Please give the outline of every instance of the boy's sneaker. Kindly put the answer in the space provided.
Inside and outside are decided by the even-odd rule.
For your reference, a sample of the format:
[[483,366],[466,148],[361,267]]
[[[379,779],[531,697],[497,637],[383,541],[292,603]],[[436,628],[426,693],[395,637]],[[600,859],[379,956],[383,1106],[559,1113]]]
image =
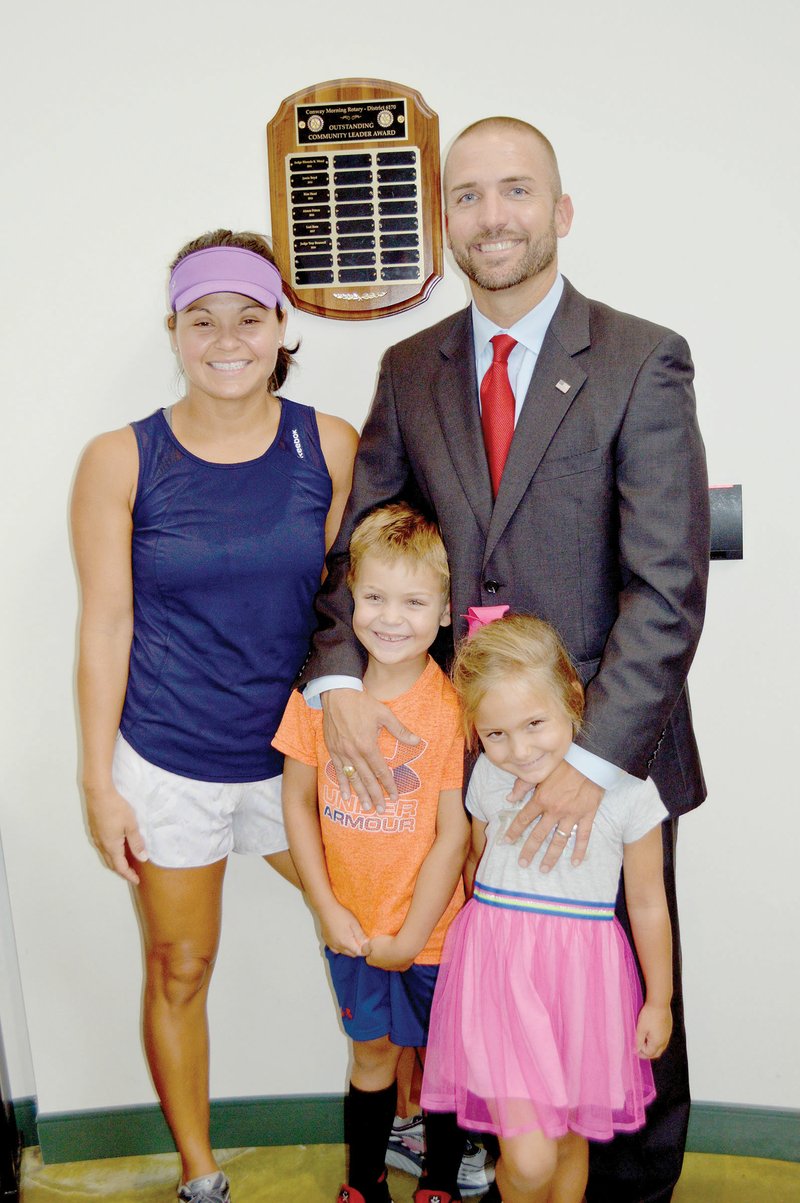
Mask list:
[[[423,1116],[418,1115],[407,1119],[395,1118],[386,1154],[386,1164],[417,1177],[421,1176],[424,1166],[425,1139]],[[484,1193],[494,1178],[494,1166],[486,1150],[476,1145],[468,1138],[459,1170],[457,1183],[460,1192],[464,1198]]]
[[414,1203],[457,1203],[452,1195],[446,1192],[437,1191],[433,1191],[426,1189],[420,1189],[415,1192],[413,1197]]
[[468,1139],[465,1148],[458,1174],[457,1182],[460,1193],[464,1198],[483,1194],[494,1180],[495,1175],[493,1163],[486,1150]]
[[228,1179],[221,1170],[214,1174],[193,1179],[178,1188],[177,1195],[181,1203],[231,1203],[230,1186]]
[[405,1119],[395,1118],[386,1152],[386,1164],[416,1177],[420,1177],[424,1167],[425,1134],[422,1114]]

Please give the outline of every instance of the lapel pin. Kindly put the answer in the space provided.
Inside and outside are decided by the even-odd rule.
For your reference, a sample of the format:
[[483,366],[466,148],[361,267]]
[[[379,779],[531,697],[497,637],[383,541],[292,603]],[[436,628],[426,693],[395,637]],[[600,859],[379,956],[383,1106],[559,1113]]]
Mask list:
[[556,388],[565,395],[570,389],[571,385],[563,379],[559,379],[559,380],[556,384]]

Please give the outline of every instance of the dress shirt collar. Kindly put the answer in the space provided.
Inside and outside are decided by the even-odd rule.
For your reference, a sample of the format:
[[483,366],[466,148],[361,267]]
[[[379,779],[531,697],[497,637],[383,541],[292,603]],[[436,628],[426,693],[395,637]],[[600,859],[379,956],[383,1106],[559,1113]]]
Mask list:
[[550,290],[540,302],[506,331],[480,312],[473,299],[471,308],[476,359],[479,360],[486,353],[491,338],[499,332],[506,332],[518,342],[538,356],[545,334],[561,298],[564,286],[563,278],[559,272]]

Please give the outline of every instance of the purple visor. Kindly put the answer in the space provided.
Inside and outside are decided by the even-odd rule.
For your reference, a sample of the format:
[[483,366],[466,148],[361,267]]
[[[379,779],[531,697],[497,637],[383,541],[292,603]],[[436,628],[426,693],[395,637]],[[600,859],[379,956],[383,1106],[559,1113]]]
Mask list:
[[210,294],[227,292],[240,294],[253,299],[265,307],[272,308],[284,304],[282,280],[278,269],[261,255],[242,248],[226,246],[203,249],[192,253],[180,260],[171,273],[169,289],[170,302],[173,312],[185,309],[196,300]]

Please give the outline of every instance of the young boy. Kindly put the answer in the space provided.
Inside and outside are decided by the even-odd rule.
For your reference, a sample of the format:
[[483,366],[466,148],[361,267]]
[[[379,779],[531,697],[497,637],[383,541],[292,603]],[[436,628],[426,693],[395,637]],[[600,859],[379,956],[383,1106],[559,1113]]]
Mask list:
[[[403,745],[382,730],[380,747],[393,769],[399,797],[380,814],[362,808],[356,796],[344,802],[323,737],[321,712],[309,708],[297,692],[292,696],[273,745],[286,754],[283,778],[283,807],[290,848],[309,902],[318,915],[345,1031],[353,1043],[353,1064],[345,1112],[345,1135],[349,1148],[349,1184],[340,1188],[339,1203],[390,1203],[384,1158],[397,1103],[396,1069],[402,1048],[423,1046],[446,928],[464,902],[461,874],[469,842],[469,828],[462,801],[463,745],[458,705],[449,681],[427,653],[440,628],[449,624],[449,569],[438,529],[403,503],[377,509],[359,524],[351,538],[348,583],[354,600],[353,630],[369,655],[363,685],[421,738],[418,745]],[[460,1198],[456,1181],[464,1142],[452,1115],[427,1115],[427,1173],[414,1197],[416,1203],[452,1203]]]

